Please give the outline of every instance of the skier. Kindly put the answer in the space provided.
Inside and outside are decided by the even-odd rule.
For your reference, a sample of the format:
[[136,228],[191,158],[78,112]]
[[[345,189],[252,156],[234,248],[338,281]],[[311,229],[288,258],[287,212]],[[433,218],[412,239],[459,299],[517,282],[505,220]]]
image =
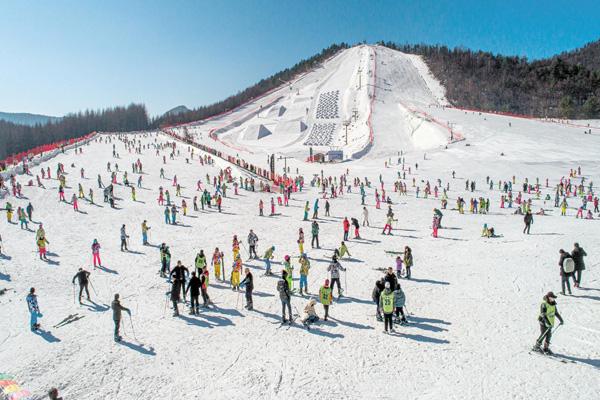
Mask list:
[[348,240],[349,229],[350,227],[350,223],[346,216],[345,218],[344,216],[343,225],[343,240],[346,241]]
[[48,259],[46,255],[46,244],[49,244],[49,240],[48,242],[45,237],[42,234],[37,241],[37,243],[39,254],[40,260],[43,260],[48,261]]
[[303,295],[303,289],[306,294],[308,294],[307,278],[310,268],[310,262],[306,254],[302,253],[299,260],[300,266],[300,284],[299,282],[300,290],[300,295]]
[[182,283],[179,279],[175,278],[172,283],[170,294],[170,299],[172,303],[174,314],[173,312],[173,317],[175,317],[179,316],[178,305],[179,300],[180,302],[180,293],[182,285]]
[[114,338],[115,342],[120,342],[122,338],[120,335],[120,327],[122,315],[122,310],[128,313],[131,318],[131,311],[127,308],[121,305],[119,298],[119,294],[115,294],[114,299],[111,304],[111,309],[113,310],[114,332]]
[[403,259],[405,268],[406,270],[406,276],[405,274],[406,279],[411,279],[411,268],[413,265],[413,257],[411,248],[409,246],[405,246]]
[[258,241],[258,237],[257,236],[253,231],[251,228],[247,239],[249,246],[249,257],[255,259],[259,258],[258,257],[256,251],[256,246]]
[[565,284],[568,290],[570,296],[571,295],[570,278],[574,279],[575,263],[571,255],[567,252],[562,249],[559,250],[560,258],[558,264],[560,266],[561,286],[562,290],[560,294],[565,295]]
[[186,294],[189,290],[190,294],[190,314],[195,315],[199,315],[199,307],[198,298],[200,294],[200,290],[201,284],[200,278],[197,277],[196,272],[192,272],[192,276],[190,280],[186,289]]
[[316,243],[316,248],[318,249],[320,248],[319,241],[319,226],[316,220],[312,222],[311,231],[312,236],[311,243],[311,247],[315,249],[315,241]]
[[[203,269],[206,265],[206,257],[202,248],[199,253],[196,255],[194,263],[195,269],[199,277],[202,273]],[[217,272],[215,268],[215,274],[218,278]]]
[[26,298],[28,309],[30,313],[30,327],[31,331],[35,331],[39,329],[41,325],[36,321],[43,316],[40,311],[37,299],[37,295],[35,293],[35,288],[31,287],[29,293]]
[[271,260],[274,258],[273,253],[275,250],[275,246],[270,246],[272,247],[268,248],[263,257],[265,264],[265,275],[270,275],[272,274],[271,269]]
[[578,289],[580,286],[582,271],[585,270],[585,264],[583,259],[587,254],[584,249],[580,247],[578,243],[574,243],[574,248],[571,253],[573,259],[575,264],[575,271],[576,277],[574,285]]
[[338,255],[340,259],[344,257],[346,254],[350,257],[352,257],[344,241],[342,241],[339,249],[337,252]]
[[533,223],[533,216],[530,210],[527,210],[526,215],[525,213],[524,220],[525,226],[523,230],[524,235],[525,233],[530,234],[530,228]]
[[360,239],[361,237],[360,238],[359,228],[360,228],[358,220],[356,218],[352,217],[351,219],[351,223],[354,228],[354,231],[355,239]]
[[246,303],[245,308],[249,311],[253,311],[253,302],[252,293],[254,288],[253,283],[253,276],[249,269],[250,268],[245,268],[245,276],[244,280],[240,283],[240,287],[245,288],[245,293]]
[[[394,293],[395,318],[395,322],[403,325],[407,323],[407,320],[404,312],[404,308],[406,300],[405,294],[401,288],[400,284],[398,284]],[[401,320],[398,316],[402,315]]]
[[144,220],[141,226],[142,231],[142,235],[143,245],[148,245],[148,232],[151,228],[147,225],[147,221],[145,220]]
[[395,302],[394,297],[394,292],[391,290],[389,282],[385,282],[385,287],[383,291],[380,296],[379,303],[380,308],[383,312],[384,322],[384,329],[385,333],[388,333],[388,326],[391,332],[395,332],[393,326],[393,320],[392,320],[394,309]]
[[279,293],[282,306],[282,324],[286,322],[286,307],[288,311],[289,321],[291,325],[293,322],[291,307],[291,295],[289,287],[287,280],[287,272],[282,269],[281,278],[277,283],[277,290]]
[[[224,257],[224,253],[219,251],[219,248],[215,248],[211,261],[211,265],[213,265],[214,270],[214,274],[217,279],[220,279],[221,275],[221,266],[222,266],[224,262],[223,257]],[[223,281],[225,278],[225,273],[223,268]],[[201,253],[203,253],[202,250]]]
[[91,247],[93,258],[93,260],[94,270],[98,264],[99,267],[102,267],[99,253],[101,247],[97,240],[98,239],[94,239]]
[[79,300],[79,304],[81,304],[81,297],[84,289],[86,293],[87,300],[90,301],[89,289],[88,288],[90,272],[83,270],[83,268],[79,268],[78,272],[73,276],[72,283],[74,286],[76,278],[79,285],[79,294],[78,298]]
[[161,266],[160,275],[163,278],[170,274],[170,260],[171,256],[169,248],[165,243],[162,243],[159,249],[160,253]]
[[338,298],[342,296],[343,289],[341,288],[340,281],[340,275],[339,270],[346,271],[346,269],[340,265],[335,254],[332,258],[332,262],[328,265],[327,271],[330,272],[331,281],[331,290],[333,291],[337,282],[338,294]]
[[[552,335],[552,330],[555,321],[555,317],[559,319],[561,325],[565,323],[558,311],[555,299],[556,299],[556,296],[553,292],[549,292],[543,297],[543,301],[540,307],[540,313],[538,318],[541,334],[536,341],[533,350],[538,352],[542,352],[549,355],[553,354],[549,347]],[[541,349],[542,342],[544,342],[544,347]]]
[[363,220],[362,225],[365,226],[370,226],[368,216],[369,216],[368,211],[366,207],[367,206],[363,206]]
[[34,209],[32,205],[30,201],[26,207],[26,210],[28,218],[31,223],[32,220],[32,214],[34,210]]
[[172,270],[170,274],[169,273],[170,278],[173,278],[177,281],[179,281],[179,286],[183,295],[184,303],[186,300],[185,293],[185,288],[186,276],[189,276],[189,271],[178,259],[176,267]]
[[332,302],[332,289],[329,285],[329,281],[330,280],[326,279],[323,286],[322,285],[319,291],[319,297],[320,301],[324,308],[324,321],[327,321],[329,313],[329,307]]

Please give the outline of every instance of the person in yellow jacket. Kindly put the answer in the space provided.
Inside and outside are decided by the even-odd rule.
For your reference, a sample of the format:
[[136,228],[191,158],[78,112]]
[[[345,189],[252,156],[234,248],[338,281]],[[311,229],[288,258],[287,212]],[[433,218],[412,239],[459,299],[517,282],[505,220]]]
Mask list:
[[46,244],[50,244],[49,243],[44,236],[42,236],[37,239],[37,243],[39,254],[40,259],[43,260],[48,260],[46,254]]
[[395,303],[394,292],[391,290],[389,282],[386,282],[384,291],[380,294],[380,308],[383,312],[384,320],[384,331],[388,334],[388,326],[391,332],[395,332],[393,326],[393,314],[395,307]]
[[[552,331],[555,322],[555,318],[559,319],[561,325],[565,323],[558,311],[556,303],[556,295],[552,292],[548,292],[543,298],[540,308],[540,313],[538,317],[538,320],[540,327],[541,334],[536,341],[533,350],[538,352],[542,352],[549,355],[553,354],[549,347],[550,342],[552,335]],[[541,346],[542,342],[544,342],[544,346],[542,350]]]
[[339,250],[339,257],[340,259],[344,257],[346,254],[350,257],[352,257],[344,241],[342,241]]
[[217,247],[214,252],[212,257],[211,264],[213,265],[215,278],[216,277],[219,281],[221,274],[221,267],[223,259],[223,253],[219,251],[219,248]]
[[332,301],[332,290],[330,286],[329,285],[329,279],[326,279],[323,286],[320,288],[319,293],[319,298],[322,305],[323,305],[325,314],[324,315],[324,320],[327,321],[329,314],[329,306],[331,305]]
[[303,253],[300,258],[299,260],[300,266],[300,295],[304,294],[303,293],[303,289],[306,294],[308,294],[308,291],[307,278],[310,268],[310,262],[308,259],[307,255]]
[[239,255],[239,253],[237,257],[235,260],[232,268],[231,279],[232,290],[239,290],[240,280],[240,275],[242,267],[242,261]]
[[12,206],[10,202],[7,202],[5,207],[7,214],[7,222],[12,223],[13,210]]

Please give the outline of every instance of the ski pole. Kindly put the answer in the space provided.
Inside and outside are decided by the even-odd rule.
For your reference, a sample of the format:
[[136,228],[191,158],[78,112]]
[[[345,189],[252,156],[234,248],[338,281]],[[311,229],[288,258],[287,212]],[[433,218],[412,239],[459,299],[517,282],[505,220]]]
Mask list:
[[74,299],[73,297],[74,301],[74,304],[76,304],[76,290],[75,283],[73,283],[73,289]]
[[542,339],[546,336],[546,334],[553,328],[550,326],[540,335],[536,341],[536,343],[542,344],[541,343]]
[[132,329],[132,333],[134,338],[138,343],[139,341],[136,336],[133,323],[132,320],[131,314],[129,312],[128,316],[129,315],[131,327]]
[[91,280],[92,279],[88,279],[89,282],[96,296],[99,297],[99,296]]
[[347,277],[347,271],[344,271],[345,282],[345,286],[346,296],[348,292]]

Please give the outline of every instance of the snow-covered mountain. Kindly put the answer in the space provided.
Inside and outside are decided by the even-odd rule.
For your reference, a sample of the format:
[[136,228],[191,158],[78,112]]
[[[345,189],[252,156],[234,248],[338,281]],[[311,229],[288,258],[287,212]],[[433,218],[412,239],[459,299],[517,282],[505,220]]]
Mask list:
[[[600,171],[600,122],[535,120],[461,110],[447,106],[443,90],[419,58],[366,44],[339,53],[316,69],[230,113],[186,126],[198,142],[223,154],[207,164],[209,154],[176,140],[163,133],[99,134],[76,151],[72,148],[32,160],[29,176],[16,169],[2,173],[7,182],[12,172],[23,189],[21,198],[1,189],[2,207],[9,201],[14,209],[33,205],[32,221],[22,227],[2,211],[0,273],[0,372],[11,376],[38,400],[54,385],[69,399],[358,399],[517,399],[528,398],[595,399],[600,389],[600,325],[598,212],[588,203],[593,219],[575,218],[583,199],[570,191],[565,217],[555,205],[556,187],[570,183],[596,198]],[[554,334],[551,346],[558,356],[552,358],[528,353],[540,333],[538,317],[543,296],[550,291],[560,294],[559,249],[571,250],[577,241],[588,253],[580,287],[558,297],[558,308],[566,323]],[[205,251],[210,273],[208,293],[214,305],[190,316],[187,304],[179,303],[180,316],[172,317],[169,282],[159,276],[161,243],[170,246],[172,268],[179,260],[192,271],[198,251]],[[395,334],[383,334],[383,323],[377,321],[372,289],[388,267],[396,269],[396,256],[409,245],[414,258],[411,279],[401,278],[408,325],[397,325]],[[310,299],[320,300],[319,289],[331,276],[327,269],[335,249],[342,245],[344,217],[359,219],[359,239],[351,228],[346,244],[350,253],[341,259],[343,296],[335,296],[328,318],[305,329],[298,319]],[[299,289],[299,229],[304,229],[304,250],[309,258],[308,295],[292,295],[293,326],[281,325],[281,302],[276,287],[286,254],[292,258],[294,288]],[[278,186],[261,191],[268,183],[226,157],[232,156],[265,169],[270,154],[275,154],[275,171],[304,179],[304,188],[293,192],[287,206]],[[231,288],[234,234],[240,239],[243,266],[254,274],[254,312],[244,308],[245,295]],[[264,276],[265,260],[249,258],[247,236],[251,228],[258,236],[258,256],[274,245],[273,276]],[[117,292],[132,314],[121,321],[122,342],[114,343],[111,302]],[[228,181],[221,209],[200,205],[198,184],[215,196],[217,176]],[[42,331],[32,334],[25,297],[34,286],[40,305]],[[72,280],[80,267],[91,271],[90,301],[77,302],[77,287]],[[347,162],[315,163],[306,161],[310,146],[316,152],[341,149]],[[158,204],[161,188],[178,207],[177,224],[165,224],[165,207]],[[515,213],[519,195],[535,213],[530,235],[523,233],[523,216]],[[38,259],[35,233],[42,223],[48,243],[48,262]],[[115,208],[106,203],[97,179],[108,185],[114,172]],[[394,215],[392,235],[382,235],[389,205],[377,203],[384,191]],[[314,203],[318,200],[319,248],[310,247]],[[57,166],[65,167],[65,202],[58,202]],[[219,279],[210,260],[217,246],[226,258]],[[444,212],[438,238],[432,236],[432,208]],[[469,202],[489,198],[489,213],[469,212]],[[93,269],[91,244],[99,241],[102,268]],[[335,198],[316,181],[321,176],[337,187]],[[120,228],[125,224],[129,251],[120,251]],[[142,221],[150,226],[148,246],[142,245]],[[495,229],[494,238],[482,237],[484,224]],[[464,214],[456,209],[459,197],[467,201]],[[255,178],[255,191],[238,185]],[[510,208],[504,185],[512,184]],[[364,204],[356,179],[365,186]],[[342,175],[348,181],[341,192],[338,184]],[[131,169],[138,160],[143,166],[141,173]],[[316,304],[317,315],[324,317],[323,306]],[[69,203],[76,195],[79,211]],[[259,202],[264,202],[264,216],[259,215]],[[343,122],[348,120],[348,144]],[[80,184],[85,198],[77,199]]]

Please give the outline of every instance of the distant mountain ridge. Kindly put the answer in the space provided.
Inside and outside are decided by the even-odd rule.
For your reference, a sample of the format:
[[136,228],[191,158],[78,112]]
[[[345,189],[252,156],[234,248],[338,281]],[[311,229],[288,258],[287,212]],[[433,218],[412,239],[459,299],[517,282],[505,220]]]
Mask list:
[[174,116],[191,111],[191,110],[184,105],[180,105],[176,107],[175,107],[168,111],[163,114],[163,116]]
[[0,112],[0,120],[4,120],[15,124],[33,126],[37,124],[43,125],[49,122],[58,122],[63,118],[58,117],[26,113],[12,113]]

